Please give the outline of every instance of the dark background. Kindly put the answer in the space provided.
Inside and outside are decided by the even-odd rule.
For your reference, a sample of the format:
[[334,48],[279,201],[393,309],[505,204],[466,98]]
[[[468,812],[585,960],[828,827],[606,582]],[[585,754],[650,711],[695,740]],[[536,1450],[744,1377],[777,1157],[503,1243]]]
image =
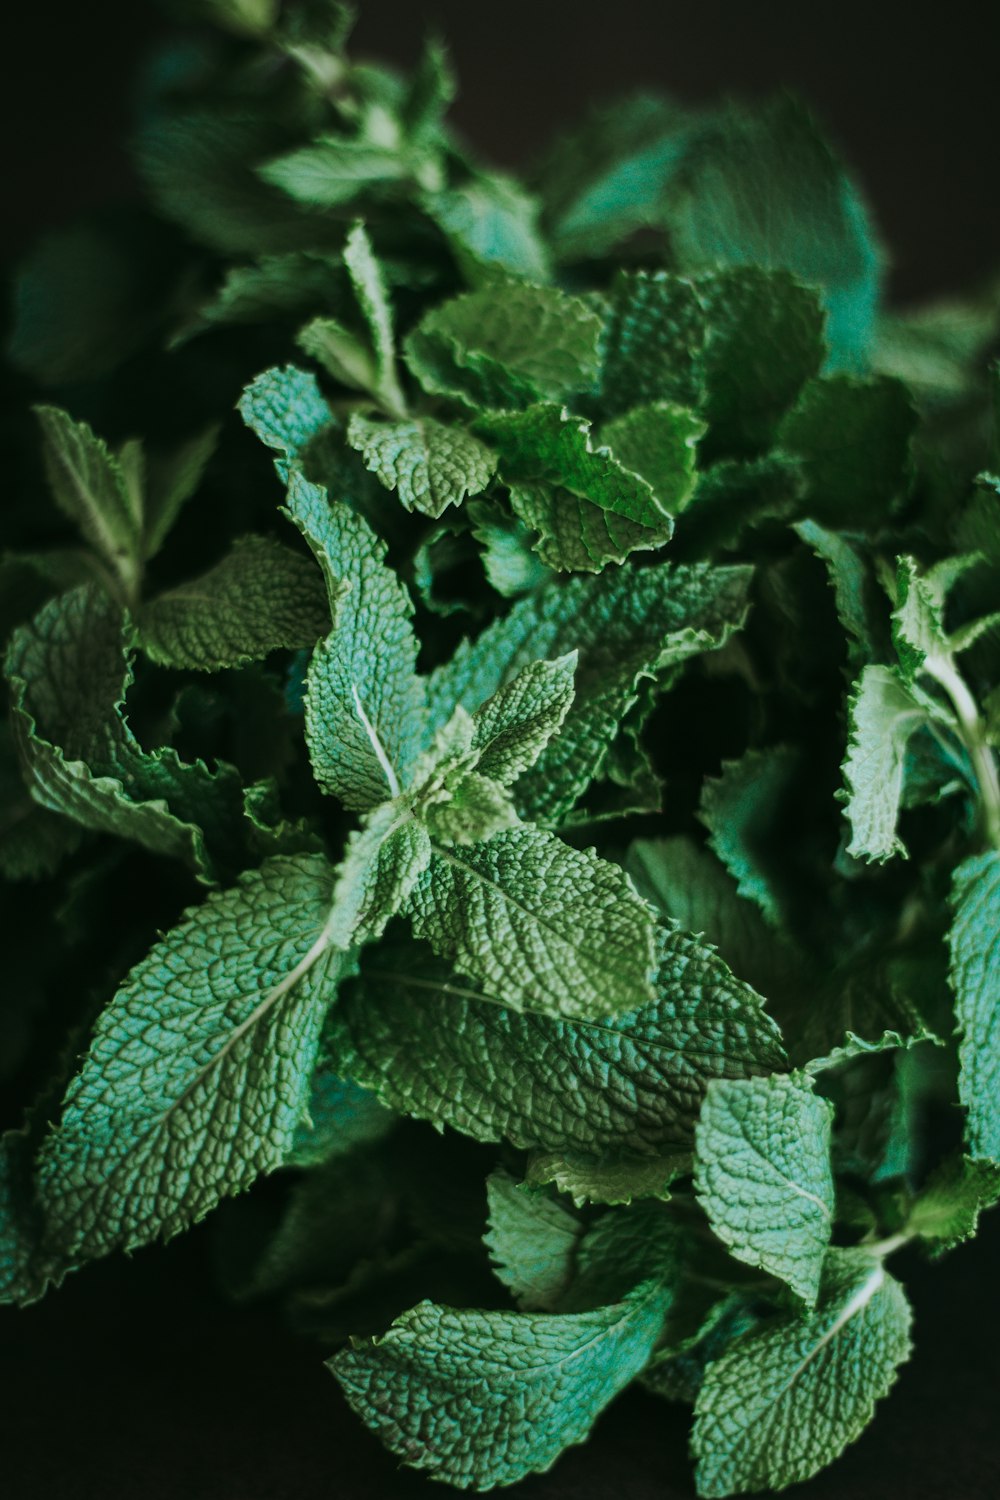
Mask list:
[[[646,84],[697,102],[729,91],[755,96],[789,84],[810,100],[858,174],[894,258],[890,294],[899,302],[968,288],[1000,267],[1000,194],[996,177],[996,35],[985,32],[987,6],[952,0],[920,27],[913,11],[879,3],[826,5],[780,0],[603,0],[510,0],[494,6],[469,0],[363,0],[357,47],[402,62],[413,60],[428,19],[449,40],[463,89],[453,116],[469,140],[500,165],[517,166],[588,101]],[[204,1228],[169,1247],[94,1266],[27,1313],[0,1313],[0,1489],[7,1500],[357,1500],[370,1496],[430,1500],[446,1492],[398,1469],[347,1410],[315,1349],[292,1342],[268,1311],[231,1311],[213,1294]],[[0,219],[0,257],[8,262],[42,230],[134,189],[126,151],[130,75],[165,23],[148,0],[26,4],[23,0],[4,19],[0,96],[7,148]],[[914,1299],[916,1354],[866,1435],[830,1471],[788,1492],[789,1500],[991,1500],[1000,1495],[998,1213],[978,1241],[934,1266],[907,1252],[898,1267]],[[570,1451],[553,1472],[506,1492],[526,1500],[685,1500],[693,1494],[686,1452],[687,1411],[636,1392],[616,1403],[587,1447]]]

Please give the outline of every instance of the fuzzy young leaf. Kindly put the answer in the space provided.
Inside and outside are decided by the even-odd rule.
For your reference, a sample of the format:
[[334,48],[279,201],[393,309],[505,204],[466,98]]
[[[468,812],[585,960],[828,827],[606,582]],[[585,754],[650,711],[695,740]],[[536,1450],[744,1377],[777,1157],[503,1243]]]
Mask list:
[[387,489],[395,491],[404,507],[437,519],[449,505],[459,506],[467,496],[477,495],[488,485],[495,468],[495,458],[488,447],[464,428],[448,425],[429,417],[393,422],[373,421],[355,412],[348,425],[347,440],[361,454],[368,469],[375,474]]
[[387,410],[400,417],[405,411],[405,403],[397,380],[395,343],[391,310],[384,278],[363,224],[357,223],[352,228],[345,242],[343,257],[354,291],[367,325],[374,357],[374,393]]
[[926,1183],[907,1215],[906,1232],[918,1234],[938,1255],[976,1234],[980,1213],[1000,1200],[1000,1166],[997,1162],[960,1157],[947,1162]]
[[566,1447],[584,1440],[600,1411],[645,1365],[660,1334],[671,1296],[653,1281],[639,1287],[620,1303],[588,1313],[563,1314],[460,1311],[424,1302],[399,1318],[385,1335],[341,1352],[328,1362],[352,1407],[403,1460],[461,1488],[485,1489],[548,1469]]
[[428,870],[414,890],[408,913],[416,935],[426,939],[437,954],[511,1007],[570,1017],[595,1017],[635,1008],[652,996],[653,928],[651,915],[620,870],[589,851],[578,851],[537,828],[521,827],[501,832],[484,842],[464,849],[437,849]]
[[320,574],[307,558],[265,537],[249,536],[238,540],[223,560],[199,578],[158,596],[140,610],[137,623],[141,647],[155,663],[175,668],[211,671],[239,666],[280,648],[296,649],[312,645],[329,627],[328,605]]
[[300,457],[312,439],[330,425],[332,419],[329,406],[322,394],[314,375],[289,365],[266,370],[246,387],[239,402],[239,409],[245,422],[266,445],[285,455],[284,466]]
[[413,607],[403,587],[385,562],[385,548],[363,518],[342,503],[329,503],[323,490],[293,473],[287,495],[288,514],[305,537],[327,575],[334,620],[334,630],[314,648],[308,672],[305,707],[307,741],[314,773],[321,787],[355,810],[365,810],[397,793],[415,763],[420,743],[422,684],[415,674],[417,645],[410,621]]
[[819,1303],[811,1315],[785,1315],[742,1337],[709,1365],[696,1402],[693,1439],[699,1495],[718,1498],[740,1492],[782,1488],[805,1480],[834,1459],[868,1424],[877,1401],[889,1391],[899,1366],[910,1354],[910,1310],[901,1287],[881,1265],[860,1251],[834,1251],[829,1254]]
[[193,910],[138,964],[101,1017],[84,1066],[67,1093],[58,1127],[46,1142],[38,1162],[38,1185],[48,1247],[69,1259],[102,1255],[119,1245],[128,1249],[176,1232],[204,1216],[223,1196],[244,1190],[259,1173],[281,1165],[302,1115],[324,1010],[332,997],[343,955],[335,949],[333,869],[319,855],[273,859]]
[[575,672],[579,656],[575,651],[554,660],[529,663],[475,711],[473,747],[479,752],[478,771],[506,785],[512,784],[534,764],[553,736],[557,734],[573,702]]
[[555,1308],[573,1280],[576,1251],[585,1226],[579,1218],[547,1194],[521,1185],[505,1173],[496,1172],[486,1180],[490,1222],[484,1239],[496,1276],[510,1290],[520,1309],[550,1311]]
[[815,1303],[832,1225],[834,1192],[830,1163],[831,1106],[803,1084],[783,1075],[743,1080],[715,1080],[709,1084],[696,1133],[695,1187],[712,1227],[737,1259],[781,1278],[809,1307]]
[[906,747],[911,737],[927,720],[927,709],[908,688],[898,670],[884,665],[865,666],[850,702],[850,738],[844,771],[846,785],[845,812],[853,830],[848,852],[855,857],[882,862],[906,850],[896,832],[903,787]]
[[960,1059],[959,1096],[967,1111],[966,1132],[970,1156],[1000,1162],[1000,1103],[998,1097],[1000,1046],[1000,853],[993,851],[968,857],[954,872],[951,898],[954,915],[949,937],[951,984],[955,997]]
[[714,1077],[741,1078],[785,1066],[779,1034],[754,991],[733,976],[714,950],[681,933],[660,933],[654,1001],[630,1012],[593,1020],[522,1014],[467,985],[414,944],[378,949],[357,982],[347,987],[329,1023],[329,1051],[337,1070],[376,1091],[385,1104],[487,1141],[506,1139],[518,1147],[589,1157],[630,1157],[630,1171],[641,1172],[644,1160],[660,1172],[665,1151],[689,1147],[707,1081]]
[[405,341],[406,357],[412,372],[428,393],[448,395],[484,407],[525,407],[538,400],[556,399],[591,386],[596,375],[601,321],[585,302],[553,288],[504,283],[465,293],[429,312]]

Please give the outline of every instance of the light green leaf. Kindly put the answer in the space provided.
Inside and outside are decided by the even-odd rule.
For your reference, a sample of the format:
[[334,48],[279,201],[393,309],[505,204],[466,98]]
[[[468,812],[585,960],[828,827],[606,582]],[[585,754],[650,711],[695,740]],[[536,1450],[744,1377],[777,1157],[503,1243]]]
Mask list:
[[304,1110],[323,1013],[332,998],[342,958],[334,943],[354,924],[337,910],[332,869],[322,856],[272,859],[228,890],[213,894],[161,940],[134,970],[99,1020],[90,1051],[65,1100],[58,1128],[47,1139],[38,1162],[38,1188],[45,1219],[47,1246],[68,1258],[101,1255],[118,1246],[129,1249],[178,1231],[201,1218],[224,1196],[246,1189],[257,1175],[282,1164]]
[[661,402],[690,406],[697,404],[702,394],[701,356],[705,337],[704,314],[693,284],[667,272],[627,271],[619,271],[611,287],[602,344],[602,367],[600,377],[600,403],[605,416],[613,417],[637,406]]
[[266,370],[246,387],[237,406],[246,423],[266,445],[287,456],[281,472],[287,472],[287,461],[298,460],[313,438],[330,425],[332,419],[330,409],[320,390],[314,375],[290,365]]
[[909,394],[901,382],[886,376],[864,378],[842,375],[808,381],[794,407],[782,420],[775,443],[799,461],[806,476],[809,517],[833,529],[871,529],[879,520],[889,520],[905,497],[911,478],[910,444],[916,423],[916,412]]
[[523,816],[554,823],[575,804],[599,770],[624,716],[636,701],[641,679],[724,643],[743,621],[751,574],[746,568],[675,567],[662,562],[656,568],[607,570],[599,575],[554,581],[522,601],[474,641],[462,643],[449,662],[432,674],[427,684],[430,722],[443,723],[459,702],[471,712],[528,663],[578,649],[574,699],[561,728],[530,771],[521,776],[516,795]]
[[347,428],[347,441],[363,456],[366,466],[388,490],[395,491],[404,507],[437,519],[449,505],[459,506],[467,496],[477,495],[488,485],[495,468],[495,457],[487,446],[464,428],[448,425],[429,417],[393,422],[375,421],[354,412]]
[[980,1213],[1000,1201],[1000,1165],[994,1161],[972,1160],[965,1156],[953,1158],[942,1165],[926,1183],[910,1209],[905,1222],[906,1232],[917,1235],[931,1246],[934,1254],[941,1254],[976,1234]]
[[405,341],[406,359],[414,375],[428,393],[447,395],[484,407],[526,406],[537,400],[554,399],[591,386],[596,376],[601,319],[583,300],[554,289],[517,283],[501,284],[466,293],[430,311]]
[[625,468],[641,476],[652,488],[657,502],[674,516],[685,508],[695,490],[696,478],[696,446],[707,427],[691,410],[668,401],[658,401],[647,405],[635,407],[603,426],[600,435],[601,443],[609,448],[615,460]]
[[129,485],[119,462],[86,423],[74,421],[65,411],[49,405],[34,408],[42,430],[44,466],[48,483],[58,506],[77,527],[108,569],[123,603],[135,603],[140,583],[143,542],[142,496]]
[[621,871],[589,851],[575,850],[552,835],[530,826],[506,830],[471,848],[436,850],[429,869],[414,890],[408,913],[416,936],[427,939],[437,954],[512,1007],[571,1017],[596,1017],[634,1008],[651,997],[654,960],[652,916]]
[[428,831],[433,840],[446,846],[468,846],[490,838],[501,830],[516,827],[520,821],[507,789],[499,782],[472,770],[450,781],[447,800],[437,801],[428,806],[424,815]]
[[378,384],[374,356],[363,340],[332,317],[315,317],[296,334],[296,342],[302,350],[325,368],[335,380],[351,388],[374,393]]
[[805,1480],[834,1459],[859,1436],[871,1418],[876,1402],[887,1394],[895,1379],[897,1367],[910,1355],[910,1310],[902,1289],[881,1264],[859,1251],[830,1251],[820,1300],[814,1312],[806,1316],[784,1315],[737,1340],[728,1351],[710,1363],[696,1403],[693,1439],[699,1495],[718,1498],[740,1492],[782,1488]]
[[834,1202],[834,1189],[830,1161],[831,1106],[800,1081],[778,1074],[762,1078],[714,1080],[709,1083],[696,1133],[695,1188],[712,1228],[738,1260],[781,1278],[811,1307],[818,1296],[824,1255],[830,1239]]
[[153,557],[160,549],[184,506],[197,490],[203,476],[205,468],[215,451],[219,436],[219,426],[211,425],[184,443],[165,452],[152,451],[145,455],[145,482],[143,554],[146,559]]
[[141,647],[154,662],[173,668],[210,671],[240,666],[278,649],[296,649],[312,645],[329,628],[329,611],[321,577],[308,558],[266,537],[250,536],[238,539],[223,560],[199,578],[158,596],[140,609],[137,624]]
[[121,711],[132,676],[125,650],[123,613],[94,585],[86,585],[49,601],[30,625],[20,627],[12,636],[5,666],[11,689],[12,728],[34,801],[88,829],[131,839],[154,852],[183,859],[206,881],[218,877],[218,866],[241,863],[243,808],[240,778],[233,767],[220,764],[213,773],[202,762],[184,763],[170,746],[150,752],[142,750]]
[[705,393],[703,410],[709,422],[712,451],[740,453],[764,448],[771,442],[783,413],[792,405],[806,381],[817,374],[823,355],[823,316],[814,292],[783,271],[767,271],[749,265],[699,278],[695,284],[704,312],[707,332],[702,364]]
[[500,272],[538,283],[550,280],[549,252],[537,226],[539,204],[512,179],[502,175],[480,173],[459,187],[426,196],[422,205],[446,238],[459,267],[471,287],[486,284]]
[[967,1110],[966,1135],[971,1156],[1000,1162],[1000,972],[1000,853],[993,850],[967,858],[954,872],[951,899],[954,916],[949,936],[951,985],[954,992],[959,1035],[959,1096]]
[[489,1220],[484,1240],[495,1274],[510,1291],[520,1309],[550,1311],[556,1307],[567,1290],[575,1273],[575,1255],[584,1227],[580,1219],[546,1193],[519,1184],[505,1172],[494,1172],[486,1182]]
[[537,761],[539,756],[562,725],[574,699],[574,677],[579,655],[574,651],[553,660],[529,663],[477,708],[473,716],[475,731],[472,747],[479,752],[478,771],[507,785],[512,784]]
[[915,697],[897,669],[874,664],[863,669],[850,701],[850,737],[843,769],[846,787],[845,812],[853,831],[848,853],[854,857],[881,862],[906,851],[896,831],[903,786],[906,747],[914,732],[928,721],[927,707]]
[[838,618],[847,634],[849,660],[858,669],[886,654],[884,617],[885,596],[876,579],[873,567],[861,539],[822,527],[816,521],[806,520],[795,525],[796,533],[824,563],[834,596]]
[[453,1310],[424,1301],[397,1320],[385,1335],[341,1352],[328,1362],[352,1407],[403,1460],[459,1487],[484,1489],[548,1469],[566,1447],[584,1440],[600,1411],[643,1368],[656,1344],[671,1296],[654,1282],[638,1287],[624,1302],[590,1312],[566,1315]]
[[261,255],[254,262],[229,266],[221,283],[207,301],[200,306],[192,319],[181,326],[171,342],[175,347],[207,329],[217,326],[263,323],[273,319],[305,313],[313,308],[339,308],[344,300],[344,279],[340,254],[295,249],[285,254]]
[[[707,1081],[714,1077],[743,1077],[784,1067],[780,1036],[754,991],[733,976],[714,950],[681,933],[659,933],[654,1001],[630,1013],[611,1015],[595,1020],[521,1014],[465,983],[415,944],[382,945],[364,966],[361,979],[346,988],[329,1023],[329,1054],[338,1071],[375,1090],[386,1105],[487,1141],[506,1139],[519,1147],[590,1159],[578,1169],[594,1175],[598,1158],[633,1158],[626,1166],[635,1182],[648,1165],[663,1183],[672,1179],[662,1156],[689,1148]],[[606,964],[609,986],[614,965]]]
[[815,124],[799,102],[785,94],[752,109],[733,106],[711,117],[686,150],[682,166],[670,182],[667,220],[672,248],[684,270],[730,264],[783,268],[823,290],[830,368],[865,368],[872,336],[880,283],[880,257],[863,202]]
[[314,773],[321,787],[353,809],[364,810],[397,794],[416,762],[422,730],[422,681],[415,676],[417,645],[411,624],[412,604],[394,572],[385,564],[385,547],[363,518],[342,503],[330,504],[323,490],[293,473],[287,492],[288,514],[305,537],[326,573],[335,627],[314,649],[308,672],[305,707],[307,741]]
[[555,1152],[534,1152],[529,1159],[526,1179],[529,1185],[540,1186],[551,1183],[561,1192],[569,1195],[577,1207],[587,1203],[606,1205],[626,1205],[646,1199],[670,1200],[670,1187],[676,1179],[689,1173],[691,1165],[690,1155],[681,1151],[655,1156],[631,1156],[618,1159],[600,1159],[576,1155],[565,1155]]
[[257,169],[262,180],[286,194],[297,203],[313,208],[333,208],[352,202],[369,189],[404,182],[412,178],[422,159],[399,144],[387,145],[352,137],[319,136],[306,145],[272,158]]
[[353,226],[346,239],[343,256],[357,300],[367,325],[375,362],[374,394],[391,414],[402,418],[407,408],[397,380],[395,343],[391,309],[382,270],[376,258],[363,224],[359,222]]

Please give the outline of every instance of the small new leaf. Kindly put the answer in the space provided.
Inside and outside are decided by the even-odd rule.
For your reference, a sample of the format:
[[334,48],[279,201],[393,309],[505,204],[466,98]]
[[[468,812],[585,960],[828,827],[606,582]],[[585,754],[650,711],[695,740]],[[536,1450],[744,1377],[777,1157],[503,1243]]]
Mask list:
[[467,496],[477,495],[488,485],[495,469],[495,458],[488,447],[467,430],[426,417],[402,421],[374,421],[355,412],[348,425],[347,440],[362,456],[367,467],[389,491],[395,491],[404,507],[437,519],[448,506],[459,506]]

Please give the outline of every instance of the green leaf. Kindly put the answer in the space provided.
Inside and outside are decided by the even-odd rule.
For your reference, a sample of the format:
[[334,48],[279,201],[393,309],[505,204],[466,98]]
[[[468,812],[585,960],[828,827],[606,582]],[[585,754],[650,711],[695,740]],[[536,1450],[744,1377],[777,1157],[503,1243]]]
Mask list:
[[591,386],[596,376],[601,319],[584,301],[552,288],[505,282],[466,293],[438,306],[426,315],[405,341],[406,359],[413,374],[428,393],[447,395],[484,407],[525,407],[538,400],[554,399]]
[[683,933],[660,933],[654,1001],[625,1014],[608,1015],[615,969],[608,963],[604,1017],[594,1020],[519,1013],[466,984],[414,944],[384,946],[372,954],[358,982],[347,986],[329,1023],[329,1048],[336,1069],[377,1092],[387,1105],[488,1141],[507,1139],[518,1147],[591,1158],[578,1169],[593,1173],[596,1157],[631,1157],[626,1169],[636,1178],[647,1164],[668,1183],[663,1153],[690,1144],[707,1081],[714,1077],[745,1077],[785,1065],[778,1032],[751,988],[734,977],[714,951]]
[[211,425],[181,445],[164,452],[152,452],[145,455],[145,488],[143,554],[146,559],[152,558],[160,549],[184,506],[196,491],[202,479],[205,468],[215,451],[220,431],[217,425]]
[[891,518],[906,495],[911,479],[910,445],[916,422],[916,410],[903,383],[887,376],[867,378],[839,375],[810,381],[780,425],[775,442],[800,462],[806,477],[809,516],[830,528],[870,530]]
[[260,178],[298,203],[311,208],[333,208],[351,203],[370,189],[410,181],[420,163],[420,156],[398,145],[386,145],[352,137],[319,136],[310,143],[266,161],[258,169]]
[[422,684],[416,675],[417,643],[411,626],[412,604],[394,572],[385,564],[385,547],[362,517],[342,503],[330,503],[323,490],[293,473],[287,493],[288,514],[305,537],[327,576],[335,628],[314,648],[308,671],[305,706],[307,743],[315,777],[322,789],[338,797],[350,808],[363,811],[396,794],[416,762],[422,730]]
[[296,342],[303,351],[322,365],[335,380],[351,388],[374,393],[378,384],[374,356],[364,341],[332,317],[316,317],[303,327],[296,336]]
[[817,1310],[806,1316],[784,1315],[745,1335],[709,1365],[696,1403],[693,1439],[699,1495],[715,1497],[784,1486],[805,1480],[836,1458],[870,1421],[876,1402],[889,1392],[898,1366],[910,1355],[910,1311],[902,1289],[881,1264],[858,1251],[831,1251]]
[[831,1106],[802,1083],[786,1076],[774,1075],[764,1078],[714,1080],[709,1083],[696,1133],[695,1188],[712,1228],[739,1261],[764,1270],[786,1282],[809,1307],[816,1302],[833,1219],[834,1189],[830,1163]]
[[461,186],[427,196],[423,202],[424,209],[442,231],[462,273],[472,287],[486,284],[500,272],[540,284],[550,279],[549,253],[537,225],[539,204],[512,179],[503,175],[480,173]]
[[710,831],[709,843],[736,882],[739,895],[756,903],[773,926],[781,926],[782,911],[781,866],[775,867],[775,827],[797,778],[800,767],[799,753],[787,746],[774,746],[767,749],[747,751],[740,760],[724,762],[719,777],[705,780],[699,806],[699,818]]
[[864,369],[873,335],[880,280],[880,259],[864,204],[811,117],[793,97],[781,96],[751,110],[734,106],[719,112],[695,136],[670,184],[667,220],[672,248],[684,270],[731,264],[783,268],[823,290],[830,368]]
[[347,441],[362,454],[366,466],[389,491],[395,491],[404,507],[437,519],[449,505],[460,506],[466,497],[478,494],[488,485],[495,468],[495,458],[488,447],[467,430],[425,417],[396,422],[374,421],[354,412],[347,428]]
[[396,374],[396,356],[391,309],[382,270],[376,258],[363,224],[355,223],[345,241],[343,257],[357,300],[366,322],[374,356],[374,393],[390,413],[401,418],[405,413],[405,403]]
[[661,506],[650,484],[618,463],[605,449],[593,447],[589,422],[552,403],[541,403],[518,413],[492,413],[479,419],[478,429],[498,449],[500,476],[509,487],[514,512],[541,536],[536,548],[548,565],[562,571],[598,571],[609,561],[622,561],[634,550],[653,550],[669,540],[673,530],[672,518]]
[[850,736],[844,770],[846,789],[845,812],[853,830],[848,852],[853,857],[882,862],[906,850],[896,831],[903,786],[906,747],[913,733],[927,722],[928,712],[924,701],[918,701],[896,668],[877,665],[864,667],[850,701]]
[[497,781],[473,771],[463,774],[449,786],[448,800],[434,803],[428,807],[424,815],[428,831],[433,840],[448,847],[473,845],[490,838],[502,830],[518,826],[520,821],[507,789]]
[[1000,1201],[1000,1166],[996,1162],[970,1159],[963,1156],[946,1161],[932,1176],[922,1189],[906,1218],[906,1232],[917,1235],[932,1247],[932,1254],[941,1254],[976,1234],[980,1213]]
[[475,731],[472,747],[478,751],[478,771],[509,786],[535,764],[546,746],[561,727],[574,699],[574,675],[578,661],[577,652],[571,652],[554,660],[529,663],[477,708],[473,716]]
[[659,401],[633,408],[602,427],[600,437],[620,465],[638,474],[649,483],[659,504],[675,515],[685,508],[695,490],[696,478],[696,447],[707,428],[692,411],[668,401]]
[[12,728],[35,802],[89,829],[131,839],[153,852],[184,859],[205,881],[217,878],[219,865],[239,864],[242,854],[243,792],[235,768],[222,764],[212,773],[202,762],[184,763],[170,747],[144,752],[125,720],[121,707],[131,680],[122,612],[95,587],[89,584],[50,601],[31,624],[15,631],[7,653],[6,672],[11,688]]
[[675,567],[661,562],[657,567],[609,569],[599,575],[552,582],[515,605],[506,616],[470,642],[463,642],[449,662],[432,674],[427,685],[431,723],[443,723],[458,702],[471,712],[529,662],[578,650],[574,701],[562,726],[530,772],[521,776],[517,791],[522,816],[556,823],[576,802],[599,771],[623,717],[637,700],[639,680],[700,653],[721,646],[743,621],[751,574],[746,568]]
[[282,1165],[303,1112],[324,1010],[332,997],[342,956],[335,948],[338,921],[348,922],[335,903],[333,870],[320,855],[272,859],[228,890],[211,895],[158,943],[131,974],[99,1020],[91,1048],[66,1097],[58,1127],[46,1142],[38,1162],[38,1190],[44,1213],[47,1246],[70,1260],[138,1246],[160,1236],[169,1236],[201,1218],[224,1196],[244,1190],[259,1173]]
[[765,448],[772,441],[782,415],[791,407],[803,386],[819,370],[823,353],[823,318],[815,293],[783,271],[768,271],[746,266],[700,278],[695,283],[706,321],[707,336],[702,361],[705,394],[703,410],[708,421],[713,452],[741,453]]
[[652,995],[653,932],[651,915],[621,871],[589,851],[577,851],[544,831],[527,826],[507,830],[469,848],[437,849],[426,874],[415,887],[408,911],[414,932],[461,972],[513,1007],[570,1017],[595,1017],[635,1008]]
[[966,1132],[970,1156],[1000,1162],[1000,1109],[998,1105],[998,1058],[1000,1054],[1000,853],[994,850],[968,858],[954,871],[951,900],[954,915],[949,937],[951,985],[954,993],[959,1036],[959,1096],[967,1111]]
[[633,231],[662,222],[666,188],[683,155],[692,117],[675,103],[653,95],[639,94],[593,110],[582,126],[557,142],[543,165],[537,188],[544,203],[551,236],[560,258],[571,259],[600,256]]
[[667,272],[619,271],[611,287],[602,343],[602,365],[599,385],[601,409],[610,418],[638,406],[661,402],[690,406],[698,404],[702,393],[702,353],[705,337],[704,312],[693,284]]
[[885,597],[877,582],[871,562],[860,539],[827,529],[811,519],[796,524],[796,533],[824,563],[834,596],[838,618],[848,637],[848,654],[851,664],[859,669],[886,654],[884,613]]
[[388,1446],[405,1461],[459,1487],[484,1489],[548,1469],[566,1447],[584,1440],[599,1413],[647,1362],[661,1329],[671,1296],[653,1282],[639,1287],[622,1302],[591,1312],[567,1315],[456,1310],[424,1302],[400,1317],[383,1337],[359,1342],[328,1361],[350,1404]]
[[628,1205],[634,1201],[649,1199],[670,1200],[670,1186],[677,1178],[688,1174],[691,1166],[690,1154],[678,1151],[656,1156],[632,1156],[611,1160],[553,1152],[534,1152],[528,1162],[527,1183],[534,1186],[553,1184],[560,1192],[568,1194],[578,1208],[587,1202],[608,1205]]
[[505,1173],[497,1171],[489,1176],[486,1183],[490,1222],[484,1240],[495,1274],[510,1291],[520,1309],[530,1311],[552,1311],[558,1304],[574,1278],[576,1250],[585,1226],[579,1218],[547,1194],[524,1186]]
[[245,388],[238,404],[241,415],[246,423],[266,445],[284,454],[289,462],[299,459],[311,440],[331,424],[331,412],[314,376],[292,365],[267,369]]
[[262,255],[249,264],[233,265],[226,269],[223,280],[208,300],[201,304],[192,318],[183,324],[173,337],[172,344],[176,346],[206,330],[218,326],[256,324],[290,315],[302,314],[315,307],[339,307],[343,301],[344,281],[340,255],[297,249],[284,254]]
[[311,1079],[305,1111],[296,1128],[291,1146],[284,1159],[285,1166],[315,1167],[364,1145],[382,1139],[395,1125],[397,1117],[378,1102],[374,1094],[336,1075],[323,1058],[321,1037],[320,1057]]
[[40,406],[34,408],[42,430],[45,472],[52,494],[63,513],[76,524],[83,536],[106,565],[124,604],[135,602],[141,574],[143,522],[142,499],[127,482],[120,464],[86,423],[76,422],[58,407]]
[[308,647],[329,628],[327,598],[319,573],[307,558],[265,537],[250,536],[238,539],[223,560],[199,578],[158,596],[140,609],[137,623],[140,645],[153,662],[174,668],[207,671],[236,667],[265,656],[274,650]]

